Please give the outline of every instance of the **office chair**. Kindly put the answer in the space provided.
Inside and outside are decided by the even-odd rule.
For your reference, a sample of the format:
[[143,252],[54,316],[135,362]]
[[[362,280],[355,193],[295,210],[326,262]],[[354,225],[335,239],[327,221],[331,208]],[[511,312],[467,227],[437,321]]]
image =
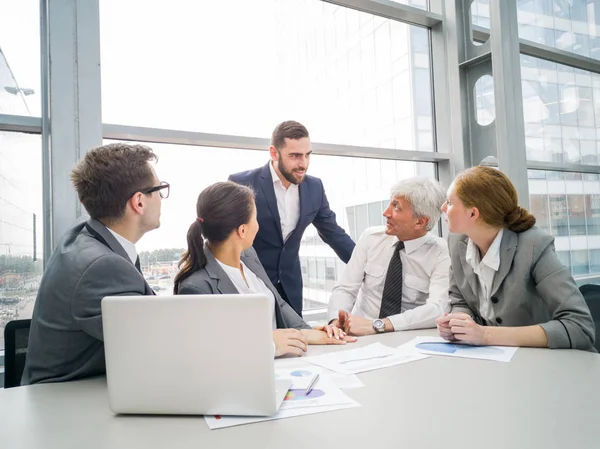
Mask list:
[[595,347],[600,353],[600,285],[586,284],[579,287],[579,289],[583,296],[590,310],[593,319],[595,324]]
[[5,344],[5,365],[4,388],[10,388],[20,386],[21,379],[25,364],[26,359],[29,335],[29,331],[31,323],[31,319],[24,319],[11,321],[6,324],[4,332]]

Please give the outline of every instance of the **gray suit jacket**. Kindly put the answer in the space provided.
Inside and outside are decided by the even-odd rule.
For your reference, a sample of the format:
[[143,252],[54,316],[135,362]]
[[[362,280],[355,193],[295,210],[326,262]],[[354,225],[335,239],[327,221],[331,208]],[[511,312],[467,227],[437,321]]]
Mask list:
[[[500,265],[493,282],[491,294],[492,307],[496,317],[496,325],[509,326],[525,326],[539,324],[546,332],[550,348],[570,348],[591,350],[594,344],[595,328],[590,312],[568,269],[561,264],[554,250],[554,238],[536,226],[524,232],[516,233],[505,228],[500,247]],[[479,300],[476,295],[478,279],[471,266],[466,260],[468,237],[464,235],[450,235],[449,240],[449,249],[451,258],[450,281],[451,312],[464,312],[470,315],[480,324],[485,324],[479,313]]]
[[105,363],[101,309],[101,298],[111,295],[150,295],[155,294],[131,261],[126,252],[104,225],[95,220],[79,223],[69,230],[60,242],[49,260],[40,284],[32,318],[26,363],[22,380],[23,385],[41,382],[58,382],[105,373]]
[[[178,294],[235,294],[239,293],[236,287],[214,257],[208,246],[205,245],[204,249],[207,260],[207,263],[205,267],[193,273],[182,282],[179,288]],[[261,279],[273,294],[275,298],[275,316],[278,329],[290,328],[303,329],[312,329],[291,307],[288,303],[283,300],[272,284],[257,255],[256,251],[252,247],[242,253],[241,258],[242,262],[260,279]]]

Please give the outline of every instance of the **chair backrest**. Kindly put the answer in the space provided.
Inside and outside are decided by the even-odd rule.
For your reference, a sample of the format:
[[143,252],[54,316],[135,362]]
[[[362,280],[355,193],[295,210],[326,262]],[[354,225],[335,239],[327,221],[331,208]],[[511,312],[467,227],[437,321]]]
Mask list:
[[31,323],[31,319],[24,319],[11,321],[6,324],[4,332],[5,344],[5,365],[4,388],[10,388],[20,386],[21,379],[25,364],[27,352],[29,335],[29,331]]
[[594,320],[596,332],[595,337],[595,347],[600,353],[600,285],[586,284],[580,287],[579,289],[583,296],[590,310],[593,320]]

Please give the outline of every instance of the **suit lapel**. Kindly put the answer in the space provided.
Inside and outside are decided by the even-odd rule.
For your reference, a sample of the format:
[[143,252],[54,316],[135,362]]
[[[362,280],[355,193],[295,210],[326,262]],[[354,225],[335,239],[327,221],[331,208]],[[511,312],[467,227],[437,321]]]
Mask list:
[[[86,228],[95,238],[108,247],[114,252],[122,257],[134,265],[126,251],[111,233],[103,224],[96,220],[91,219],[86,222]],[[138,271],[144,281],[146,294],[150,295],[154,295],[156,294],[148,284],[140,271]]]
[[467,280],[470,287],[475,298],[479,298],[476,293],[478,291],[477,286],[477,276],[474,271],[470,263],[466,259],[467,241],[461,239],[458,244],[462,247],[459,252],[461,264],[462,266],[464,275]]
[[221,267],[207,245],[205,245],[204,250],[207,260],[205,269],[208,274],[216,283],[217,290],[222,294],[234,294],[239,293],[237,289],[229,277]]
[[275,316],[278,329],[279,328],[285,328],[287,323],[285,321],[281,312],[281,308],[277,299],[279,294],[266,274],[258,258],[249,256],[246,251],[242,253],[241,258],[242,262],[258,277],[273,294],[275,299]]
[[131,263],[129,256],[125,250],[121,245],[106,227],[101,223],[94,219],[90,219],[86,224],[86,229],[97,239],[107,246],[114,252],[122,257]]
[[518,240],[517,234],[509,229],[505,228],[500,247],[500,265],[498,270],[494,277],[494,279],[490,296],[494,296],[511,269],[517,246]]
[[276,296],[277,291],[266,274],[258,258],[249,256],[245,250],[240,257],[242,261],[269,289]]
[[308,206],[308,202],[311,197],[309,191],[309,186],[306,179],[298,185],[299,191],[299,215],[298,222],[293,232],[294,232],[298,229],[302,229],[301,223],[304,219],[306,213],[310,210]]
[[282,242],[283,242],[283,237],[281,227],[281,221],[280,216],[278,211],[277,200],[275,194],[273,182],[269,166],[270,162],[268,162],[263,168],[260,175],[261,179],[260,183],[262,191],[265,197],[267,204],[272,215],[275,223],[275,227]]

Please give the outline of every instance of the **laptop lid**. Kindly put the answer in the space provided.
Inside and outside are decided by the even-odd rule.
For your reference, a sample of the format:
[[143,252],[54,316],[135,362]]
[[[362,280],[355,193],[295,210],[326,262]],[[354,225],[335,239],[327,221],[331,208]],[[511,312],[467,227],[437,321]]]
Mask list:
[[272,303],[263,295],[234,294],[230,295],[126,296],[105,297],[101,303],[104,335],[109,403],[111,410],[116,413],[242,415],[265,416],[275,414],[280,404],[276,400],[271,314]]

